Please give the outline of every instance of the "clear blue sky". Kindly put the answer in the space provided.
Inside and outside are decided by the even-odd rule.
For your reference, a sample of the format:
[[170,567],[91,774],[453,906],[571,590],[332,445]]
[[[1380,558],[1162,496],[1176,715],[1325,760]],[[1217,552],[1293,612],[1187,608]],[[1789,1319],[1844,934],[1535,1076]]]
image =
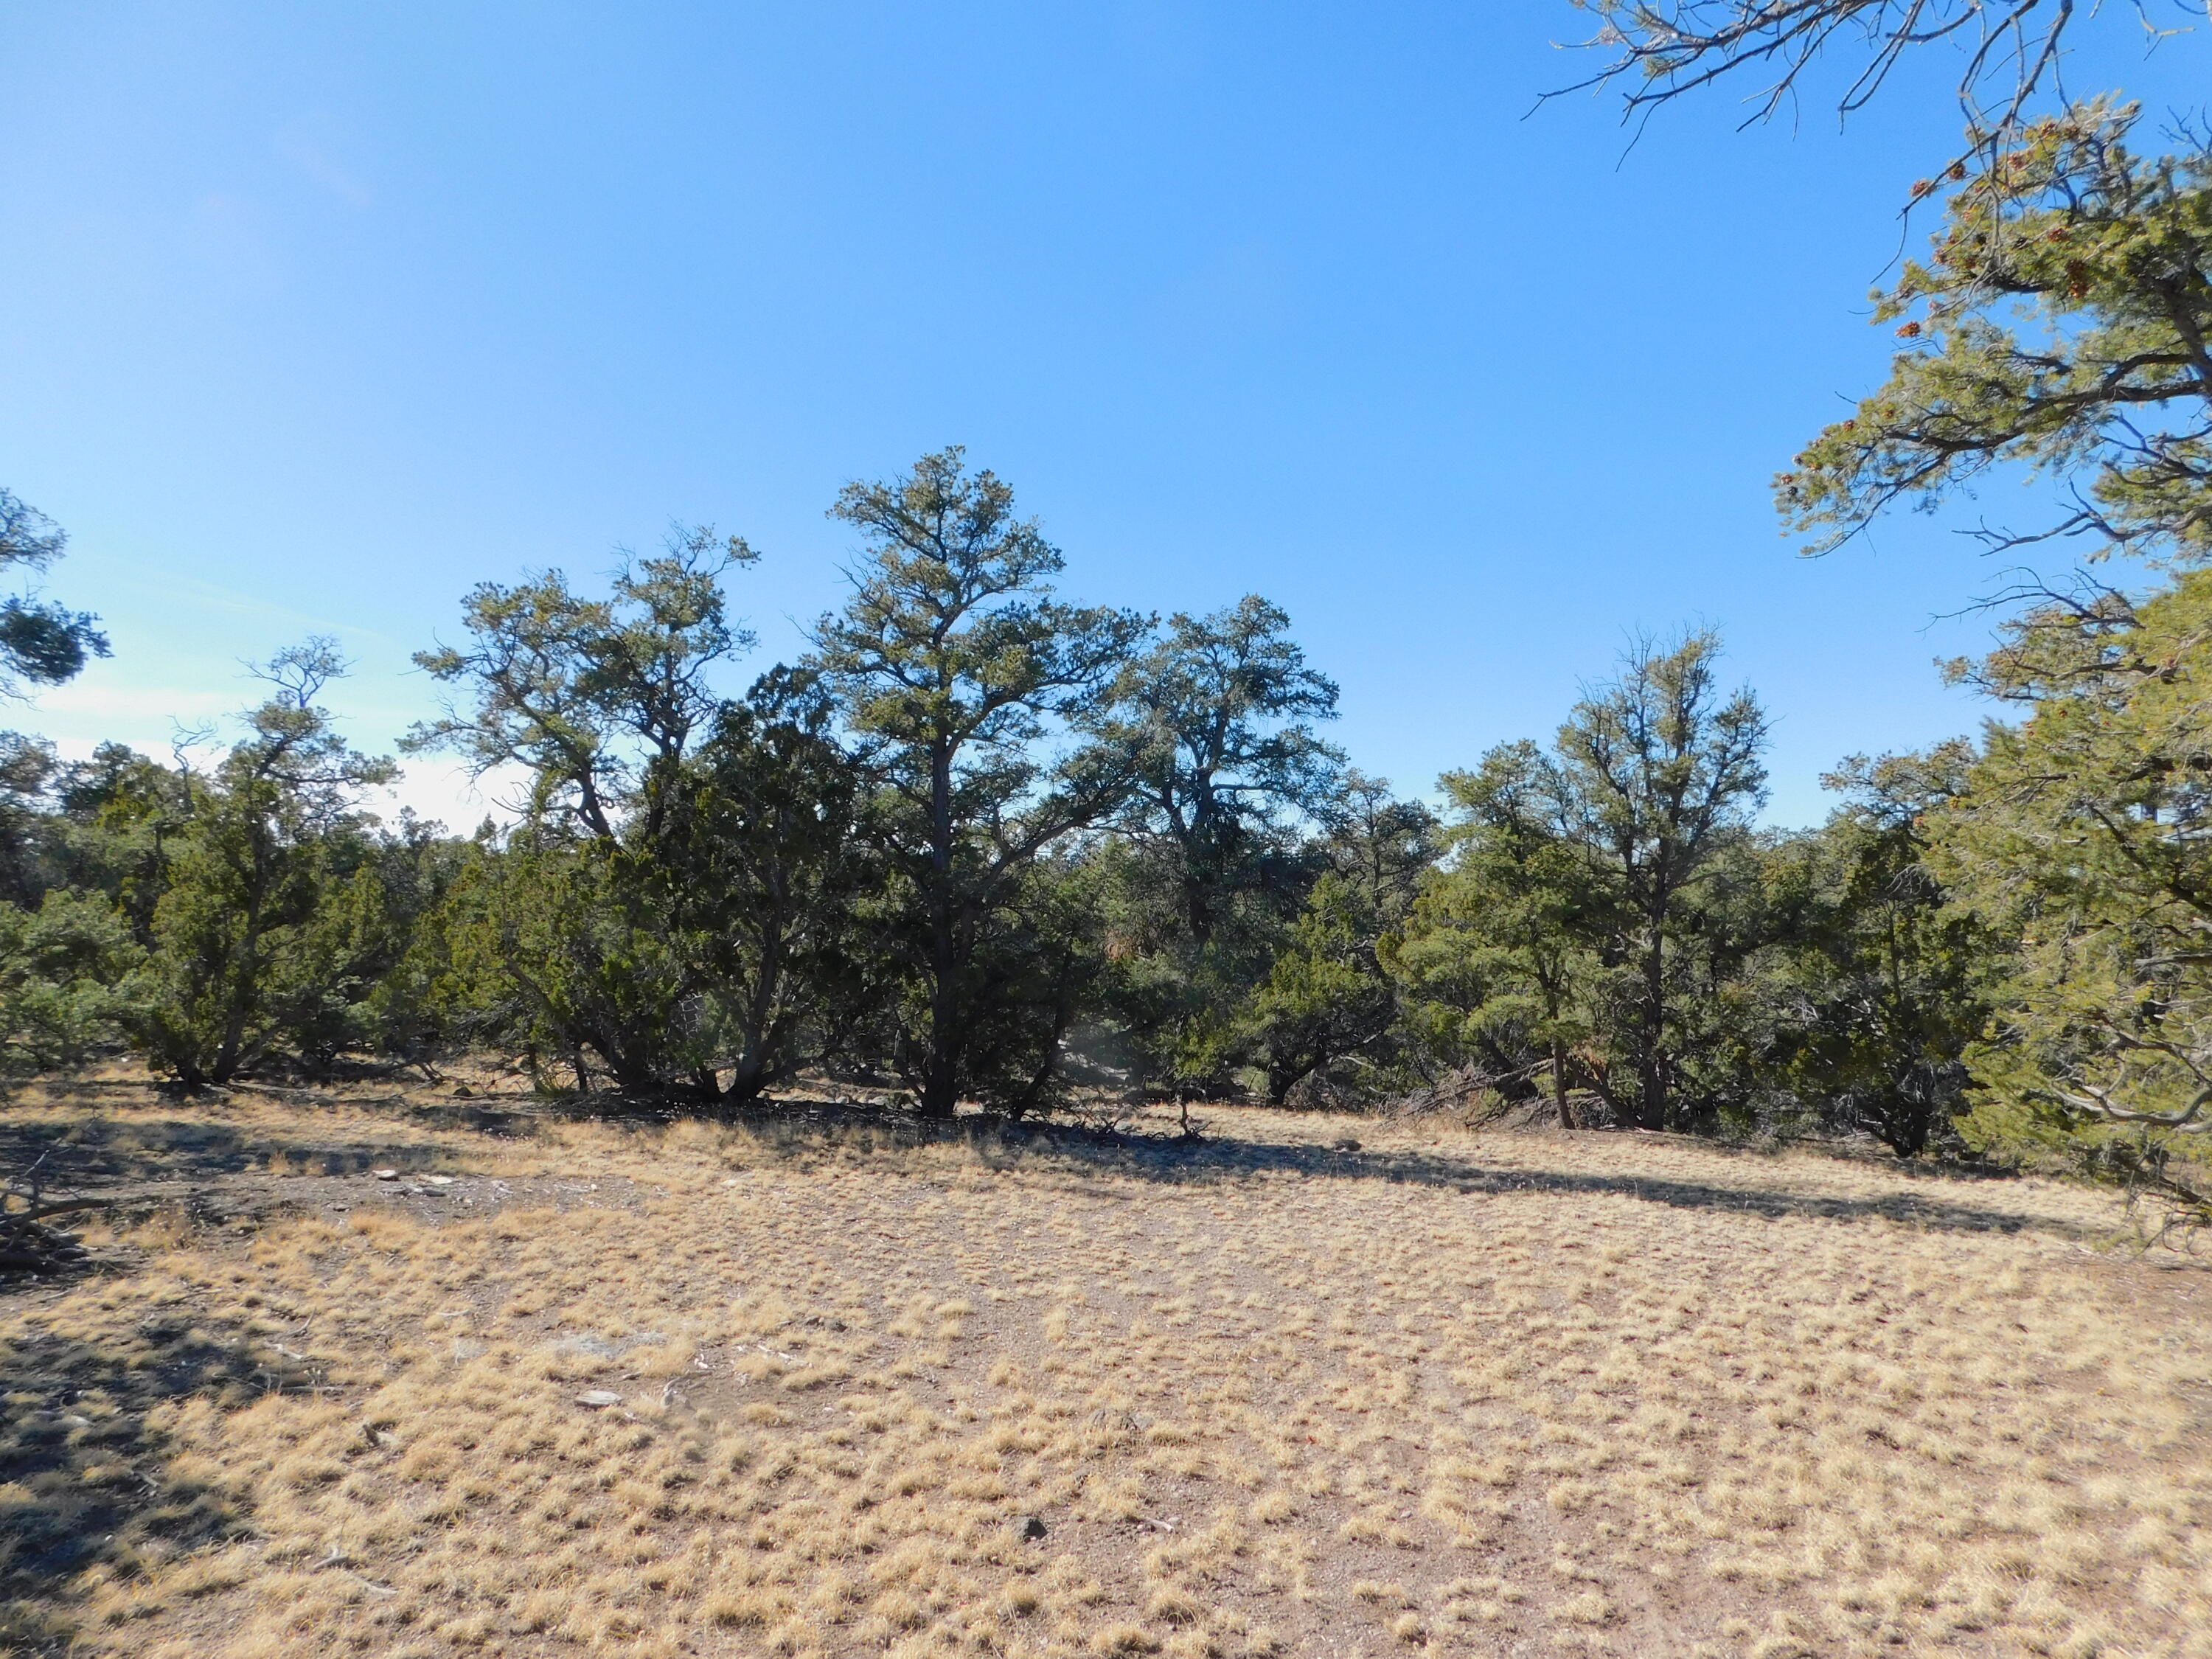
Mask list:
[[[465,588],[546,563],[590,573],[679,517],[743,532],[767,557],[735,590],[770,659],[801,649],[797,626],[838,600],[848,532],[823,516],[838,485],[953,441],[1008,478],[1069,556],[1068,593],[1165,611],[1267,593],[1345,691],[1339,740],[1411,793],[1502,738],[1547,734],[1632,630],[1710,622],[1777,718],[1774,818],[1819,817],[1818,774],[1847,751],[1909,746],[1972,727],[1982,712],[1929,665],[1986,637],[1985,620],[1936,624],[1995,574],[1943,524],[1905,519],[1856,550],[1806,562],[1778,537],[1766,483],[1804,438],[1882,373],[1887,337],[1866,325],[1866,292],[1898,244],[1901,193],[1956,137],[1936,65],[1839,136],[1827,111],[1740,133],[1726,96],[1667,113],[1629,155],[1610,100],[1530,105],[1578,68],[1553,45],[1583,22],[1562,0],[1389,6],[1107,4],[103,4],[51,0],[0,15],[0,480],[68,526],[75,545],[50,591],[107,618],[117,655],[12,719],[82,753],[103,735],[161,750],[175,720],[216,716],[249,696],[239,664],[314,631],[337,634],[359,668],[333,701],[364,745],[383,750],[430,702],[408,654],[453,624]],[[2202,82],[2202,46],[2172,42],[2147,64],[2124,19],[2075,85],[2124,82],[2163,107]],[[465,825],[476,811],[433,775],[409,793]]]

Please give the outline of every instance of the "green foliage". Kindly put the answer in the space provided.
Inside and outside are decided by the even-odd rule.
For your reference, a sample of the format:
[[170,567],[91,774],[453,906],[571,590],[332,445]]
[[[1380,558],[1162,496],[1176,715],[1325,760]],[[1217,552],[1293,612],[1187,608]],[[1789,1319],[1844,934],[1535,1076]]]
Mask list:
[[811,673],[779,669],[762,680],[744,702],[724,705],[707,743],[666,781],[665,799],[641,818],[658,826],[658,837],[624,845],[618,877],[658,918],[684,967],[685,992],[701,1000],[695,1076],[730,1070],[729,1098],[749,1103],[812,1059],[840,1051],[879,1001],[875,973],[863,946],[861,908],[872,884],[876,858],[860,832],[864,785],[860,769],[833,734],[834,708]]
[[1007,963],[1033,933],[1037,913],[1019,903],[1033,867],[1121,806],[1131,773],[1128,756],[1095,744],[1049,764],[1040,749],[1048,732],[1080,726],[1103,708],[1114,677],[1146,629],[1145,619],[1127,611],[1067,605],[1051,598],[1048,581],[1063,561],[1034,522],[1015,517],[1011,489],[988,471],[969,474],[956,447],[923,457],[902,479],[848,486],[832,513],[862,532],[866,544],[847,608],[817,625],[817,665],[843,699],[846,722],[865,746],[874,787],[869,822],[891,878],[879,915],[881,946],[903,984],[895,1059],[928,1115],[950,1115],[963,1091],[1006,1070],[998,1045],[1026,1026],[1005,1005],[1024,981]]
[[52,889],[34,908],[0,903],[0,1073],[17,1075],[80,1062],[117,1042],[141,1010],[145,951],[135,940],[127,921],[103,896]]
[[1386,966],[1387,957],[1439,848],[1435,819],[1425,805],[1393,799],[1386,781],[1348,772],[1327,810],[1328,831],[1314,849],[1326,863],[1265,977],[1250,993],[1236,1026],[1240,1055],[1264,1076],[1267,1099],[1279,1104],[1310,1077],[1331,1097],[1361,1101],[1405,1080],[1395,1063],[1400,1010],[1396,987]]
[[1228,1090],[1250,1046],[1236,1013],[1267,975],[1322,863],[1305,841],[1341,797],[1343,756],[1315,734],[1315,723],[1335,717],[1336,686],[1306,665],[1283,611],[1255,595],[1202,618],[1177,613],[1166,635],[1121,673],[1111,708],[1097,728],[1101,742],[1132,757],[1132,787],[1107,857],[1114,958],[1112,1008],[1127,1040],[1130,1066],[1151,1084],[1205,1095]]
[[343,667],[327,640],[282,652],[263,671],[275,694],[247,716],[249,733],[209,775],[186,780],[186,817],[164,848],[163,888],[151,911],[148,1000],[135,1021],[137,1039],[151,1060],[190,1088],[218,1083],[287,1044],[313,1062],[325,1061],[356,1039],[350,1013],[374,973],[378,900],[373,873],[365,871],[369,828],[354,806],[360,789],[393,776],[392,763],[360,757],[336,732],[313,699]]
[[720,579],[730,569],[754,562],[758,556],[738,537],[720,542],[709,527],[672,532],[660,556],[627,561],[613,577],[611,598],[594,600],[576,594],[556,569],[512,587],[481,583],[463,602],[471,645],[417,653],[416,664],[440,682],[469,687],[467,703],[449,702],[442,718],[416,726],[401,744],[407,753],[447,750],[461,756],[477,776],[505,766],[520,766],[531,779],[532,820],[572,816],[583,833],[611,843],[626,806],[647,797],[647,772],[679,763],[693,734],[710,720],[718,704],[706,681],[714,666],[750,648],[754,636],[729,622]]
[[618,1088],[647,1093],[691,1085],[708,1066],[712,1040],[677,941],[640,890],[618,849],[592,840],[526,826],[509,837],[500,854],[475,863],[454,894],[452,924],[457,968],[483,1000],[484,1025],[532,1054],[565,1061],[580,1089],[592,1086],[594,1061]]
[[1447,1067],[1475,1073],[1508,1097],[1525,1097],[1539,1069],[1547,1075],[1561,1125],[1576,1126],[1571,1089],[1588,1088],[1605,942],[1619,932],[1613,895],[1588,851],[1570,840],[1557,809],[1559,779],[1536,745],[1524,741],[1491,750],[1474,771],[1448,773],[1441,781],[1455,814],[1444,842],[1450,860],[1421,891],[1402,934],[1392,941],[1387,963],[1404,988],[1407,1026],[1426,1052]]
[[2028,707],[2019,726],[1993,725],[1962,788],[1935,819],[1933,866],[1992,936],[2012,945],[1988,1037],[1968,1054],[1977,1088],[1965,1133],[1979,1146],[2020,1155],[2059,1157],[2212,1212],[2212,844],[2205,831],[2212,799],[2211,574],[2192,572],[2142,604],[2106,589],[2054,599],[2024,616],[1979,672],[1989,690]]
[[1323,816],[1340,789],[1344,757],[1315,735],[1313,722],[1335,718],[1338,691],[1334,683],[1305,665],[1302,649],[1288,635],[1288,615],[1255,594],[1233,607],[1200,618],[1181,613],[1170,618],[1169,634],[1121,675],[1108,732],[1134,757],[1134,785],[1127,826],[1140,842],[1156,849],[1180,896],[1183,926],[1193,943],[1204,947],[1237,895],[1295,886],[1287,844],[1297,821]]
[[815,655],[728,698],[713,680],[751,637],[728,617],[721,578],[754,556],[742,542],[687,530],[590,598],[555,571],[467,596],[467,645],[421,656],[454,700],[408,742],[526,776],[521,821],[460,842],[406,817],[387,830],[360,808],[392,767],[354,752],[315,701],[341,665],[323,641],[281,654],[242,739],[211,769],[164,766],[112,745],[68,765],[39,738],[0,739],[0,1026],[15,1073],[73,1061],[125,1037],[188,1087],[280,1065],[322,1073],[361,1054],[423,1069],[472,1044],[506,1044],[567,1081],[715,1105],[750,1103],[819,1064],[902,1079],[930,1114],[969,1099],[1015,1115],[1066,1103],[1077,1088],[1363,1102],[1452,1073],[1580,1126],[1821,1127],[1879,1137],[1904,1155],[1948,1145],[1972,1075],[1971,1139],[2004,1152],[2063,1153],[2182,1195],[2203,1190],[2195,1138],[2212,1110],[2212,1038],[2201,1038],[2204,708],[2193,689],[2212,605],[2198,577],[2140,605],[2108,589],[2050,599],[1981,672],[2033,714],[1984,744],[1844,766],[1844,805],[1817,831],[1756,831],[1766,722],[1752,695],[1723,689],[1711,634],[1641,645],[1577,704],[1549,750],[1509,743],[1443,780],[1451,823],[1358,773],[1316,734],[1337,690],[1306,664],[1282,611],[1255,597],[1151,636],[1146,618],[1053,597],[1060,557],[998,479],[945,451],[894,482],[849,486],[835,511],[866,538],[847,608],[817,625]]
[[150,939],[154,911],[167,880],[171,842],[191,816],[193,795],[190,775],[161,765],[119,744],[102,744],[88,761],[64,767],[50,780],[46,793],[51,811],[40,822],[38,879],[42,886],[74,885],[104,892],[116,902],[143,943]]
[[1765,854],[1765,901],[1774,946],[1761,966],[1776,1013],[1765,1061],[1774,1082],[1831,1128],[1873,1135],[1905,1157],[1957,1141],[1952,1120],[1963,1109],[1968,1075],[1965,1055],[1987,1018],[1986,983],[2002,953],[1973,913],[1954,904],[1928,861],[1929,825],[1962,787],[1974,754],[1969,744],[1953,741],[1922,755],[1850,759],[1827,782],[1847,799],[1821,830],[1779,841]]
[[434,1079],[439,1060],[490,1035],[476,985],[462,969],[454,938],[458,897],[483,860],[483,847],[444,836],[440,826],[404,813],[397,833],[379,838],[374,858],[376,933],[374,952],[363,959],[379,969],[348,1023],[368,1053],[417,1066]]
[[[110,655],[109,643],[94,615],[72,612],[58,605],[22,594],[0,599],[0,697],[19,696],[22,680],[46,686],[64,683],[82,671],[89,657]],[[67,533],[8,490],[0,488],[0,573],[27,574],[44,572],[64,555]]]
[[1626,656],[1620,676],[1579,702],[1548,754],[1525,742],[1493,749],[1477,769],[1443,780],[1456,811],[1450,865],[1430,882],[1387,959],[1407,990],[1408,1023],[1434,1062],[1474,1072],[1510,1098],[1543,1075],[1561,1121],[1577,1121],[1576,1091],[1588,1091],[1613,1121],[1656,1128],[1743,1115],[1767,1039],[1759,1030],[1768,1004],[1749,994],[1745,977],[1768,927],[1750,814],[1762,797],[1765,719],[1747,690],[1723,696],[1717,676],[1717,638],[1700,632],[1667,647],[1641,643]]
[[42,738],[8,731],[0,734],[0,897],[16,906],[33,905],[50,884],[48,822],[46,795],[60,766],[52,745]]
[[1988,532],[1997,545],[2087,536],[2099,553],[2118,550],[2191,562],[2212,554],[2212,155],[2143,158],[2127,147],[2136,110],[2093,101],[2031,126],[2014,142],[1978,148],[1976,166],[1954,168],[1943,226],[1927,263],[1908,262],[1894,287],[1876,295],[1876,313],[1911,344],[1895,357],[1887,382],[1816,439],[1778,481],[1778,498],[1787,519],[1820,549],[1835,546],[1899,500],[1929,508],[2001,465],[2018,465],[2059,482],[2066,504],[2054,521],[2021,532]]
[[716,697],[708,677],[753,639],[728,618],[721,577],[757,557],[743,542],[700,528],[673,533],[661,556],[625,563],[605,600],[578,595],[557,570],[512,587],[484,583],[464,602],[471,646],[419,653],[422,667],[469,695],[409,736],[407,747],[459,751],[477,772],[520,766],[529,778],[528,818],[498,856],[477,859],[454,896],[453,975],[476,988],[478,1028],[564,1060],[586,1087],[595,1062],[619,1087],[639,1091],[683,1089],[714,1099],[727,1068],[734,1097],[747,1100],[790,1072],[808,1041],[821,1042],[827,988],[848,975],[833,946],[850,923],[840,883],[851,865],[856,787],[849,764],[828,733],[828,708],[801,676],[772,675],[744,705]]
[[1610,971],[1600,993],[1621,1063],[1595,1070],[1593,1080],[1617,1111],[1643,1127],[1659,1128],[1711,1104],[1716,1090],[1698,1074],[1708,1054],[1697,1039],[1697,1021],[1747,942],[1735,915],[1741,886],[1730,881],[1748,836],[1750,815],[1764,798],[1766,719],[1748,690],[1723,696],[1717,679],[1718,638],[1700,631],[1669,647],[1641,643],[1626,655],[1619,678],[1581,702],[1559,734],[1553,763],[1538,775],[1543,805],[1561,835],[1586,854],[1606,896],[1601,955]]
[[787,673],[765,679],[745,702],[722,707],[699,748],[648,775],[649,801],[629,801],[610,840],[580,833],[573,820],[525,823],[499,849],[479,848],[459,873],[447,903],[446,956],[422,967],[427,988],[471,986],[478,1000],[461,1015],[475,1030],[565,1062],[580,1087],[590,1086],[595,1068],[622,1089],[747,1102],[837,1044],[873,994],[866,964],[854,948],[869,850],[855,835],[861,792],[856,769],[826,730],[827,706]]
[[[963,1048],[968,1094],[993,1109],[1016,1117],[1064,1103],[1071,1091],[1071,1066],[1081,1060],[1069,1052],[1071,1034],[1097,1004],[1097,988],[1107,971],[1097,864],[1079,847],[1038,857],[1024,868],[1011,898],[988,929],[979,931],[970,970],[975,988]],[[916,1030],[922,1010],[909,1004],[902,1030]]]
[[1373,905],[1355,883],[1333,872],[1322,875],[1266,977],[1254,991],[1240,1021],[1242,1043],[1264,1076],[1267,1100],[1280,1105],[1295,1085],[1336,1060],[1357,1055],[1389,1033],[1397,1011],[1393,988],[1376,959],[1380,919]]

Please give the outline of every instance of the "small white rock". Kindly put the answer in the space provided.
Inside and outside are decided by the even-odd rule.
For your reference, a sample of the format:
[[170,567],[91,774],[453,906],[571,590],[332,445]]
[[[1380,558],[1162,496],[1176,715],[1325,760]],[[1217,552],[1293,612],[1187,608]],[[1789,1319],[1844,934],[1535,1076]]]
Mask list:
[[603,1409],[621,1404],[622,1396],[614,1391],[601,1389],[593,1389],[583,1392],[575,1396],[575,1403],[594,1410]]
[[374,1177],[380,1181],[396,1181],[398,1177],[398,1172],[396,1169],[380,1168],[372,1171]]
[[431,1175],[422,1177],[428,1184],[436,1187],[443,1187],[453,1184],[455,1178],[449,1176],[439,1175]]

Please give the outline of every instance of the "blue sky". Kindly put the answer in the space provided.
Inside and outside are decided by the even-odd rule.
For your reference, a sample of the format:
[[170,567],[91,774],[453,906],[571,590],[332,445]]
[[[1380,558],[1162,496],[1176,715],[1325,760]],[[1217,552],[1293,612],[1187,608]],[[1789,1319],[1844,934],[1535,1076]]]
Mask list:
[[[315,631],[336,634],[358,668],[331,700],[363,745],[384,750],[432,701],[408,653],[454,629],[465,589],[548,563],[592,573],[680,518],[744,533],[766,556],[733,595],[763,640],[753,668],[800,650],[799,625],[839,599],[849,532],[823,516],[839,484],[953,441],[1007,478],[1068,554],[1067,593],[1169,612],[1267,593],[1345,692],[1338,740],[1413,793],[1500,739],[1547,734],[1633,630],[1712,623],[1776,718],[1773,818],[1803,823],[1825,811],[1816,776],[1847,751],[1911,746],[1972,727],[1982,712],[1929,666],[1985,639],[1987,618],[1941,623],[1997,574],[1942,521],[1902,519],[1856,550],[1808,562],[1778,537],[1766,483],[1802,441],[1882,374],[1887,337],[1867,325],[1866,293],[1899,244],[1898,203],[1956,137],[1936,64],[1840,134],[1826,108],[1741,133],[1726,96],[1677,107],[1629,151],[1609,99],[1534,100],[1578,72],[1565,0],[1364,7],[1310,4],[236,5],[19,3],[1,16],[0,480],[73,533],[51,593],[106,617],[117,655],[12,719],[81,753],[101,736],[164,749],[174,720],[216,718],[250,696],[240,664]],[[2124,84],[2163,109],[2201,83],[2202,46],[2170,41],[2148,62],[2122,22],[2074,84]],[[405,793],[462,825],[482,810],[431,768]]]

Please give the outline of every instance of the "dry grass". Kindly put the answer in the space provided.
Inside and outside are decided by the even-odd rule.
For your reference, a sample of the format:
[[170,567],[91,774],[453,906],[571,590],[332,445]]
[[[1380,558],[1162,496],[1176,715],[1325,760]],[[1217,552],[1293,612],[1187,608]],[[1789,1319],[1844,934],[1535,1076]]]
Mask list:
[[[544,1124],[526,1139],[414,1127],[387,1108],[106,1105],[62,1097],[9,1114],[18,1130],[100,1150],[120,1176],[179,1145],[219,1144],[228,1182],[257,1182],[295,1212],[240,1226],[167,1209],[105,1244],[112,1271],[0,1301],[4,1585],[17,1643],[129,1655],[949,1654],[2212,1654],[2207,1298],[2202,1281],[2105,1246],[2118,1218],[2100,1196],[2035,1182],[1953,1182],[1802,1154],[1767,1158],[1621,1136],[1518,1137],[1223,1111],[1199,1149],[980,1136],[920,1146],[857,1127],[805,1132]],[[364,1173],[377,1157],[455,1178],[410,1194]]]

